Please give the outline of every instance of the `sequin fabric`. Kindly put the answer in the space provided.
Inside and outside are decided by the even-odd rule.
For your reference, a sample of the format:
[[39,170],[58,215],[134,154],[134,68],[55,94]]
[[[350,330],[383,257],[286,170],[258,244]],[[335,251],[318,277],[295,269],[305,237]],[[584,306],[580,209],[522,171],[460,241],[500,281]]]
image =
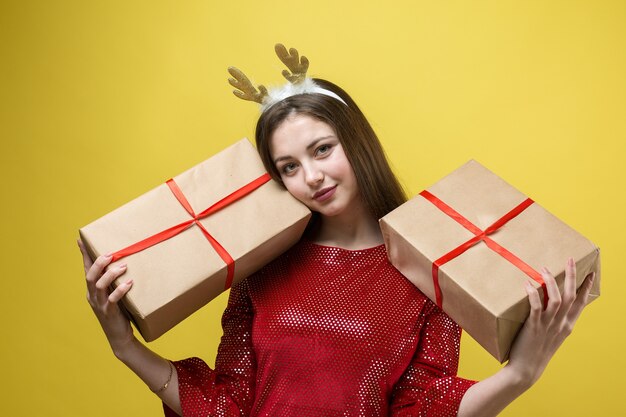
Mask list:
[[[279,258],[231,289],[230,298],[222,319],[224,334],[219,347],[214,371],[197,357],[175,362],[179,378],[179,391],[184,416],[354,417],[359,416],[456,416],[461,398],[474,382],[457,377],[460,328],[407,280],[388,262],[384,245],[356,251],[319,245],[303,240]],[[176,415],[165,406],[167,416]]]

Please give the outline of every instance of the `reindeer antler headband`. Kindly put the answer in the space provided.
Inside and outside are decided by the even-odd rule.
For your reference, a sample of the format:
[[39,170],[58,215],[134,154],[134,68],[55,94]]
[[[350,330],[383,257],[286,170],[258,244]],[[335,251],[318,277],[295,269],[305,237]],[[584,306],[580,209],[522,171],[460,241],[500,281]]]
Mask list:
[[283,44],[275,44],[275,50],[277,55],[290,71],[284,69],[281,74],[290,82],[280,87],[269,90],[262,85],[255,87],[245,74],[235,67],[229,67],[228,70],[233,78],[229,78],[229,83],[239,90],[233,90],[234,95],[242,99],[259,103],[263,112],[276,103],[294,95],[305,94],[323,94],[334,98],[346,105],[345,101],[332,91],[323,88],[318,85],[310,78],[306,76],[309,64],[308,59],[304,56],[300,57],[298,51],[294,48],[290,48],[288,52],[286,48]]

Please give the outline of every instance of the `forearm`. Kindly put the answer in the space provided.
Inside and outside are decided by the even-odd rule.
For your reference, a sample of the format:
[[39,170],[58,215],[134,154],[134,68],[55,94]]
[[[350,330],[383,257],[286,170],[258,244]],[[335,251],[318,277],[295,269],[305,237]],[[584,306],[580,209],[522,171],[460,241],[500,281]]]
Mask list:
[[[132,287],[133,281],[128,280],[117,286],[112,292],[108,290],[113,282],[126,272],[126,264],[106,269],[112,259],[112,255],[101,255],[93,262],[84,244],[78,239],[78,245],[82,253],[87,287],[87,299],[102,328],[115,355],[143,380],[172,410],[181,415],[181,409],[178,391],[178,378],[176,370],[168,361],[156,354],[139,342],[134,335],[128,319],[117,304]],[[167,387],[161,389],[167,383]]]
[[458,413],[458,417],[475,417],[473,416],[487,417],[496,416],[505,408],[530,387],[531,383],[527,381],[509,366],[505,366],[498,372],[490,377],[479,382],[470,387],[463,397],[461,401]]
[[[153,391],[157,394],[165,404],[178,414],[182,415],[181,407],[178,388],[178,378],[176,370],[168,361],[155,353],[140,342],[137,338],[133,337],[126,345],[121,348],[114,349],[115,356],[126,365]],[[166,389],[161,389],[168,380],[171,372],[171,377]]]

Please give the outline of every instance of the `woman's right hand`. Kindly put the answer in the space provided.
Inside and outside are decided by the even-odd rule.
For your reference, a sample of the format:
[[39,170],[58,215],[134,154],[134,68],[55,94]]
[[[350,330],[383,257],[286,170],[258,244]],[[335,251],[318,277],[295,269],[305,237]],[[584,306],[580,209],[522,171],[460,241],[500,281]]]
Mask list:
[[149,349],[134,336],[132,328],[128,319],[118,304],[121,299],[132,287],[132,280],[127,280],[116,287],[113,291],[109,292],[110,285],[119,277],[125,273],[127,267],[123,264],[107,268],[113,257],[102,255],[92,262],[82,241],[77,241],[83,257],[87,289],[87,299],[102,327],[115,355],[143,380],[146,385],[154,392],[173,410],[178,414],[182,416],[178,387],[178,375],[172,364]]
[[79,238],[78,243],[83,259],[87,290],[87,299],[99,322],[116,356],[134,339],[133,331],[129,321],[118,304],[119,300],[132,288],[132,280],[124,282],[111,292],[109,290],[111,284],[127,270],[125,264],[106,269],[112,260],[111,256],[101,255],[93,262],[88,254],[83,242]]

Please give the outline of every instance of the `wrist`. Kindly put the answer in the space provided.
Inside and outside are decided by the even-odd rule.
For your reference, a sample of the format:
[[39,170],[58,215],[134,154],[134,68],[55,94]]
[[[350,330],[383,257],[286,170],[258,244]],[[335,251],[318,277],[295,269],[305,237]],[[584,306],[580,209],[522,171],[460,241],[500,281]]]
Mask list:
[[110,343],[111,347],[116,358],[123,362],[123,363],[128,364],[129,360],[133,357],[133,351],[137,351],[138,345],[142,344],[137,339],[132,333],[127,339]]
[[536,380],[531,369],[515,367],[510,362],[502,368],[500,372],[502,376],[504,383],[511,387],[512,390],[516,391],[518,395],[520,395],[531,387]]

